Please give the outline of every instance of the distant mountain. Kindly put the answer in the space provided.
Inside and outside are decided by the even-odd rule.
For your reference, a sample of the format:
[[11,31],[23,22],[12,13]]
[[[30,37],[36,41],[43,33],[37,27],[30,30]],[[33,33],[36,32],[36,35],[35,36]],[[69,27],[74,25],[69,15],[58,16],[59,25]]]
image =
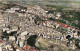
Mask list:
[[80,0],[0,0],[1,1],[80,1]]
[[53,5],[66,6],[68,6],[74,8],[80,8],[79,4],[80,6],[80,0],[0,0],[1,1],[20,1],[18,2],[23,3],[27,4],[25,3],[30,4],[41,4],[48,5],[46,4],[51,5],[49,4]]

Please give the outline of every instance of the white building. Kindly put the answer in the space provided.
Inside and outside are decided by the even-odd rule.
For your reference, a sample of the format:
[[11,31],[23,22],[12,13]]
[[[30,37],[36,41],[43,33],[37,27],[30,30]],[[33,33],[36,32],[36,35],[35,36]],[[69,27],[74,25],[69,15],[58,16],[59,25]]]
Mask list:
[[2,47],[0,47],[0,51],[2,51]]
[[21,33],[21,36],[27,35],[28,33],[29,32],[25,31]]
[[16,51],[21,51],[18,49],[16,49]]
[[19,43],[20,47],[23,47],[24,43],[24,41],[20,40]]
[[15,36],[9,36],[9,40],[11,41],[15,41]]

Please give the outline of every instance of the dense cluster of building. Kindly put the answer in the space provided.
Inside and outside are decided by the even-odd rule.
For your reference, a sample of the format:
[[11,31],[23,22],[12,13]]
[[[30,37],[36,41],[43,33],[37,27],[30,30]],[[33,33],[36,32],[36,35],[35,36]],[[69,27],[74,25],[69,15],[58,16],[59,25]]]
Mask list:
[[[0,51],[38,51],[40,50],[35,47],[31,46],[27,44],[27,40],[30,36],[35,35],[39,36],[38,37],[42,36],[43,39],[47,39],[45,38],[52,39],[56,39],[58,40],[67,42],[68,40],[66,37],[68,36],[73,37],[77,39],[80,37],[79,35],[78,37],[77,31],[74,27],[68,26],[65,24],[59,22],[53,21],[51,21],[47,19],[48,20],[41,23],[43,24],[36,25],[35,22],[39,23],[38,22],[38,20],[36,21],[34,20],[38,17],[43,18],[51,18],[51,17],[55,19],[60,19],[58,18],[62,15],[59,13],[57,13],[55,17],[54,14],[48,13],[50,14],[46,13],[49,11],[44,10],[44,9],[37,5],[36,5],[32,7],[25,7],[17,5],[17,6],[12,7],[8,9],[7,8],[5,12],[3,9],[4,14],[1,14],[0,17],[1,15],[0,19],[0,23],[2,23],[1,30],[1,32],[2,36],[1,34],[0,45]],[[61,31],[59,30],[63,29],[67,31],[64,33]],[[74,43],[73,41],[70,42]],[[70,48],[73,49],[73,47]],[[38,41],[40,40],[35,40]]]

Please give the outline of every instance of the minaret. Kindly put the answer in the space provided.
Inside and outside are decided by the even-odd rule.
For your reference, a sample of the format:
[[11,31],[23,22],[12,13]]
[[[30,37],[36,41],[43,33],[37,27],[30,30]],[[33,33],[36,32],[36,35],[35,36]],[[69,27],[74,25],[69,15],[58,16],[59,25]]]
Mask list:
[[2,14],[1,16],[1,11],[0,14],[0,27],[1,29],[4,23],[4,20]]

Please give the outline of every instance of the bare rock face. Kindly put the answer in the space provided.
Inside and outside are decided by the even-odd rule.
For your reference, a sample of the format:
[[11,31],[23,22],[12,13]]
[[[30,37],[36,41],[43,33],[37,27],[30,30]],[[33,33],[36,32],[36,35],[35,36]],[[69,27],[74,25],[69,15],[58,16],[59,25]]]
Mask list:
[[[51,47],[52,45],[46,41],[45,42],[45,38],[44,40],[41,36],[36,39],[36,44],[35,42],[36,47],[40,48],[42,50],[48,50],[48,48],[53,48]],[[46,38],[46,40],[47,40],[47,39]]]

